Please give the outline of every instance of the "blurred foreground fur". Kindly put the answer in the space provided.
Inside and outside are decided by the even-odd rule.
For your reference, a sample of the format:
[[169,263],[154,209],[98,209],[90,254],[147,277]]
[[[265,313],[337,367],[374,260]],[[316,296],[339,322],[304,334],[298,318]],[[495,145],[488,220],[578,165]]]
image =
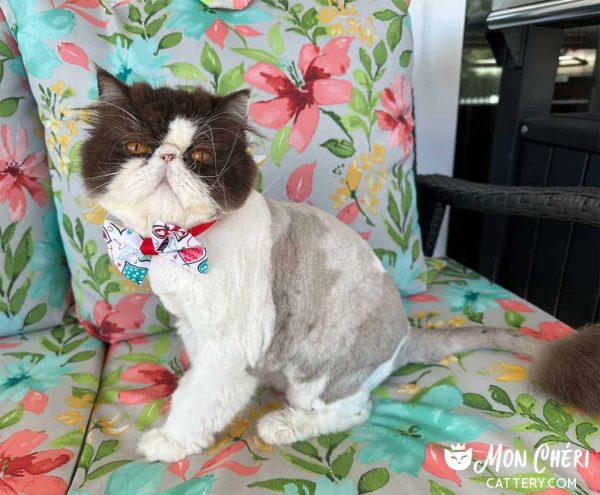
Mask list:
[[534,365],[532,371],[532,378],[540,385],[543,390],[562,402],[573,406],[592,415],[600,415],[600,324],[595,324],[579,331],[568,337],[553,342],[547,346],[544,352],[545,356]]

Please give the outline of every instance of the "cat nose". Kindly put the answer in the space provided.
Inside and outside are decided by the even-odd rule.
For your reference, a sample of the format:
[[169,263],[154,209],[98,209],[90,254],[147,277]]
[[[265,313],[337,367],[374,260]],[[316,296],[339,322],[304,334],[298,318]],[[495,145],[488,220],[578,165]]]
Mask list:
[[175,157],[175,154],[173,153],[164,153],[166,154],[161,154],[160,156],[166,164],[170,163]]

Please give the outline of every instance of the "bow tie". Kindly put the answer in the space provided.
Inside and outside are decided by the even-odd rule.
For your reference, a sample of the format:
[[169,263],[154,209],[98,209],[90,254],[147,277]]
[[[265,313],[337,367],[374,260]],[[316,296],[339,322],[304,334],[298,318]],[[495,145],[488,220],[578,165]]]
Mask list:
[[167,224],[158,220],[153,224],[151,237],[144,238],[132,230],[119,225],[107,219],[103,226],[103,237],[107,244],[109,256],[120,272],[127,278],[137,284],[141,284],[147,274],[151,261],[151,256],[156,255],[162,256],[180,265],[189,267],[205,275],[208,271],[208,265],[206,249],[195,237],[207,230],[214,225],[215,221],[200,224],[187,230],[171,224]]

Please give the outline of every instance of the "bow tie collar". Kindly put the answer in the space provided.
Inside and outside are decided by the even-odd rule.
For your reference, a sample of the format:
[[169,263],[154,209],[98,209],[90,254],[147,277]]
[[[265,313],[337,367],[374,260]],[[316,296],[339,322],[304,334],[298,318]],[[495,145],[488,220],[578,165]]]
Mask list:
[[158,220],[153,224],[151,236],[144,238],[132,230],[121,226],[110,220],[105,220],[103,228],[103,236],[107,245],[109,256],[117,268],[123,275],[137,284],[141,284],[148,272],[152,256],[162,256],[182,266],[188,267],[202,274],[206,274],[208,270],[207,252],[204,246],[196,237],[213,226],[215,221],[199,224],[187,230],[172,224],[167,224]]

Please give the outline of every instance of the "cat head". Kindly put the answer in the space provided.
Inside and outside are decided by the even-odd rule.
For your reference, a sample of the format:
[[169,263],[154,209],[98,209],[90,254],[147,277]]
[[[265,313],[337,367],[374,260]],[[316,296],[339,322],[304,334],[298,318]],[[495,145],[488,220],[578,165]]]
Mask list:
[[247,150],[249,133],[253,132],[247,121],[248,90],[243,90],[224,96],[214,96],[200,87],[191,92],[163,87],[155,89],[143,82],[128,86],[99,67],[97,75],[99,101],[91,106],[89,137],[81,148],[83,182],[89,198],[99,204],[131,228],[147,235],[153,222],[158,219],[186,227],[213,219],[241,207],[253,189],[257,175],[257,167]]
[[457,470],[464,470],[468,468],[471,464],[473,455],[472,448],[466,449],[465,444],[452,445],[451,450],[444,450],[444,456],[446,465],[452,469]]

